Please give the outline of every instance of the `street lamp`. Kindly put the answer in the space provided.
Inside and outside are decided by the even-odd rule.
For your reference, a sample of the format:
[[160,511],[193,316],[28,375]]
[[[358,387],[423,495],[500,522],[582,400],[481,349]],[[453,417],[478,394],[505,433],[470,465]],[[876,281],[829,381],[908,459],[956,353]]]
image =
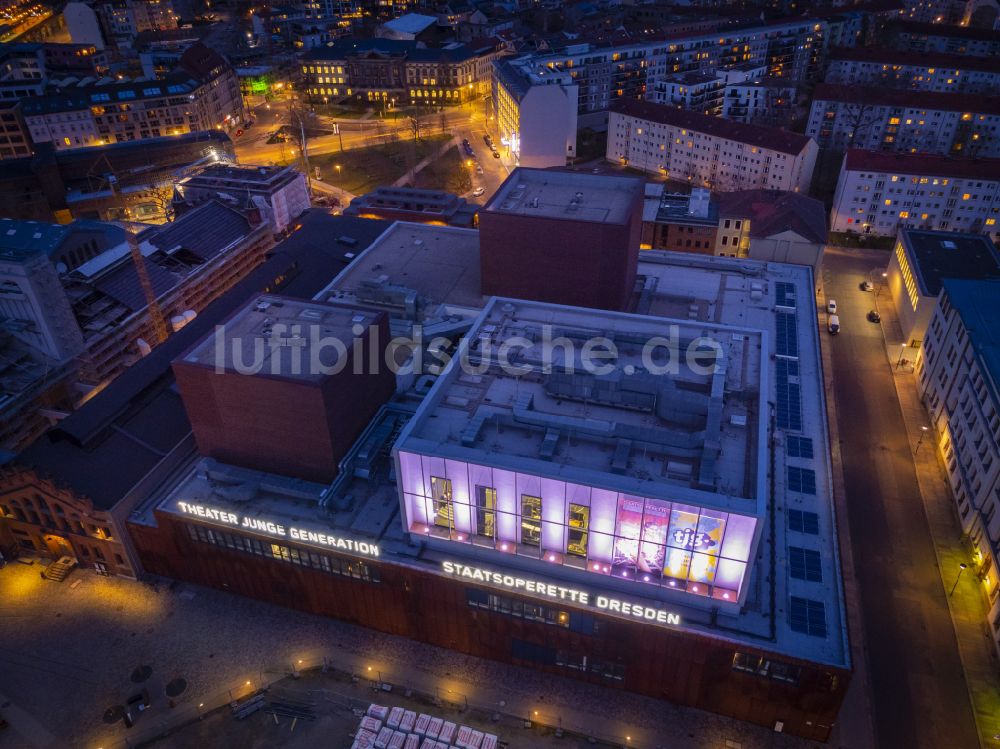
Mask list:
[[960,569],[958,575],[952,588],[949,593],[949,597],[951,597],[957,587],[959,581],[962,575],[967,568],[968,564],[964,563],[959,564]]
[[921,426],[921,435],[915,448],[914,453],[915,455],[919,450],[921,445],[929,430],[929,427],[925,426]]

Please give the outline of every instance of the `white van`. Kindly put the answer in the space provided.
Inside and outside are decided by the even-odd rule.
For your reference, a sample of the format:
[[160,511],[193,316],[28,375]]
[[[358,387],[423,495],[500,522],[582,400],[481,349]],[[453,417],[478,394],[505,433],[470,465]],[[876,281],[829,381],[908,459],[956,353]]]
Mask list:
[[828,321],[828,332],[832,335],[837,335],[840,331],[840,324],[838,315],[833,314],[829,316]]

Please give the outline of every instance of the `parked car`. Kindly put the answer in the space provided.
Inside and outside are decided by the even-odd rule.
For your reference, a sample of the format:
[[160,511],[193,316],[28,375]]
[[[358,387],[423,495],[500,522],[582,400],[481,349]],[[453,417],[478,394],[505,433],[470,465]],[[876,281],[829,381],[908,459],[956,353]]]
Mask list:
[[491,138],[488,134],[483,136],[484,141],[488,147],[492,148],[492,140]]
[[829,316],[828,323],[828,332],[832,335],[837,335],[840,331],[840,324],[839,317],[835,314]]
[[500,154],[496,151],[493,151],[492,154],[495,159],[499,159],[500,158]]
[[483,195],[485,192],[485,188],[480,186],[475,189],[472,193],[473,196],[477,197]]
[[872,310],[867,313],[867,318],[870,322],[875,323],[880,323],[881,319],[880,313],[874,310]]
[[481,165],[477,165],[476,168],[476,173],[479,175],[483,175],[484,171]]
[[874,288],[872,283],[866,279],[860,284],[860,288],[862,291],[869,292],[873,291]]
[[837,315],[837,304],[836,300],[830,299],[827,305],[827,310],[828,314],[833,315]]

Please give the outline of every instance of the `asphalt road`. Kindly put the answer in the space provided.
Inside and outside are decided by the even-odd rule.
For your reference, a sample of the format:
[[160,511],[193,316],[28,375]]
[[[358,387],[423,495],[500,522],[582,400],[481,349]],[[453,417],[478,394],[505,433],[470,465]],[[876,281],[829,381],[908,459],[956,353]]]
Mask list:
[[[320,129],[332,131],[335,124],[339,126],[340,133],[309,138],[308,145],[310,156],[366,147],[387,142],[392,132],[402,139],[412,138],[411,126],[407,117],[381,119],[377,116],[367,119],[343,118],[337,119],[317,115],[312,121],[313,126]],[[267,144],[267,138],[281,125],[290,123],[286,99],[272,103],[270,109],[260,106],[253,110],[255,124],[241,135],[233,137],[237,158],[241,163],[262,164],[285,162],[298,156],[296,144],[290,141],[283,144]],[[467,107],[446,109],[443,123],[440,112],[420,117],[420,133],[425,136],[446,133],[474,132],[483,128],[483,115]],[[487,149],[480,139],[481,150]]]
[[[965,749],[980,746],[950,615],[917,482],[909,444],[879,326],[864,318],[875,302],[874,294],[860,291],[859,284],[875,266],[877,278],[888,256],[829,249],[824,260],[823,279],[825,299],[837,299],[842,332],[831,341],[834,390],[841,443],[850,535],[858,576],[872,692],[872,707],[879,749]],[[887,290],[879,296],[880,310],[891,304]],[[884,324],[896,324],[893,316],[884,315]],[[826,315],[821,313],[821,323],[825,329]]]

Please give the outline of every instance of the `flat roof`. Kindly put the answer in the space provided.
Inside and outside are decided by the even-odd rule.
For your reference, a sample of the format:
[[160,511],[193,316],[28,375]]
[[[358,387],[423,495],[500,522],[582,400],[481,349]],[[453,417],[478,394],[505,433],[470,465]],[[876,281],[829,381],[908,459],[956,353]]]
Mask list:
[[481,309],[483,300],[480,290],[479,235],[477,230],[403,222],[395,222],[327,286],[316,298],[322,300],[355,302],[369,304],[397,299],[396,305],[405,313],[406,290],[415,291],[414,309],[444,304]]
[[1000,332],[997,327],[997,320],[1000,320],[1000,279],[979,280],[943,279],[943,286],[953,307],[958,313],[971,342],[972,347],[990,376],[987,380],[1000,384]]
[[338,339],[349,351],[357,333],[376,323],[379,313],[372,310],[344,304],[335,305],[281,296],[262,294],[220,324],[218,329],[198,342],[178,360],[184,363],[201,365],[230,372],[242,371],[253,362],[259,361],[260,372],[272,377],[305,381],[319,381],[325,376],[319,369],[310,366],[311,358],[317,355],[323,367],[337,366],[339,354],[335,346],[325,346],[312,350],[314,336]]
[[281,183],[286,183],[298,178],[299,173],[289,167],[242,165],[212,164],[203,168],[197,173],[179,180],[176,184],[181,191],[188,187],[194,187],[202,189],[259,189],[266,190],[275,188]]
[[530,216],[608,224],[626,224],[634,201],[643,199],[645,180],[640,178],[586,174],[567,171],[553,171],[520,167],[515,169],[483,208],[482,213]]
[[[745,513],[754,513],[759,492],[757,466],[761,371],[768,352],[764,337],[757,331],[684,319],[670,320],[521,300],[492,298],[467,336],[471,375],[454,363],[418,412],[399,448],[505,467],[655,496],[665,492],[676,498],[681,488],[692,501],[706,502],[705,492],[752,501],[736,505]],[[679,345],[677,373],[655,373],[643,365],[644,345],[676,334]],[[721,356],[697,361],[717,361],[712,374],[706,374],[680,354],[701,337],[719,343]],[[609,340],[618,352],[613,364],[598,370],[584,362],[582,348],[588,340]],[[516,337],[532,342],[509,359],[513,367],[504,367],[497,346]],[[574,341],[574,348],[546,344],[556,339]]]
[[[767,465],[773,460],[773,491],[762,511],[773,514],[774,523],[764,522],[742,606],[715,606],[719,601],[532,559],[449,541],[441,549],[403,532],[396,487],[387,480],[391,466],[384,457],[361,473],[347,466],[323,497],[299,484],[290,488],[283,479],[201,460],[153,497],[130,520],[153,523],[151,508],[194,523],[217,527],[227,524],[181,511],[177,502],[197,502],[239,516],[284,523],[285,539],[298,546],[333,551],[363,559],[367,555],[330,547],[330,542],[292,540],[286,533],[292,527],[379,545],[376,561],[449,577],[444,562],[485,568],[584,590],[679,614],[682,630],[785,657],[850,669],[850,661],[832,492],[824,392],[812,271],[809,267],[647,250],[639,261],[639,273],[649,291],[639,300],[644,316],[570,309],[560,314],[598,318],[606,326],[628,318],[655,329],[655,315],[682,319],[685,327],[750,332],[745,344],[771,338],[773,356],[762,357],[760,401],[775,405],[775,429],[766,431],[768,448],[757,450],[762,480],[768,476]],[[371,447],[388,408],[401,412],[417,399],[408,397],[383,409],[346,457],[385,454]],[[818,555],[820,582],[792,577],[789,559],[792,548]],[[495,324],[510,300],[496,300],[483,311],[476,330]],[[800,615],[803,604],[823,628],[805,632]],[[513,301],[534,317],[555,306]],[[466,397],[450,387],[456,380],[446,373],[442,379],[442,395]],[[274,540],[273,532],[231,528],[235,531]],[[481,440],[519,440],[505,434],[483,434]],[[459,385],[487,388],[487,382],[463,383]],[[458,410],[460,401],[454,400],[446,408]],[[454,423],[464,430],[470,419]],[[419,415],[409,421],[419,429]],[[668,492],[682,487],[667,483]],[[538,388],[521,378],[525,388]],[[384,430],[391,443],[393,429]],[[605,609],[601,615],[619,616]]]
[[923,295],[936,297],[940,292],[944,278],[965,279],[983,279],[1000,275],[1000,254],[987,235],[937,231],[902,229],[899,234],[911,260]]

